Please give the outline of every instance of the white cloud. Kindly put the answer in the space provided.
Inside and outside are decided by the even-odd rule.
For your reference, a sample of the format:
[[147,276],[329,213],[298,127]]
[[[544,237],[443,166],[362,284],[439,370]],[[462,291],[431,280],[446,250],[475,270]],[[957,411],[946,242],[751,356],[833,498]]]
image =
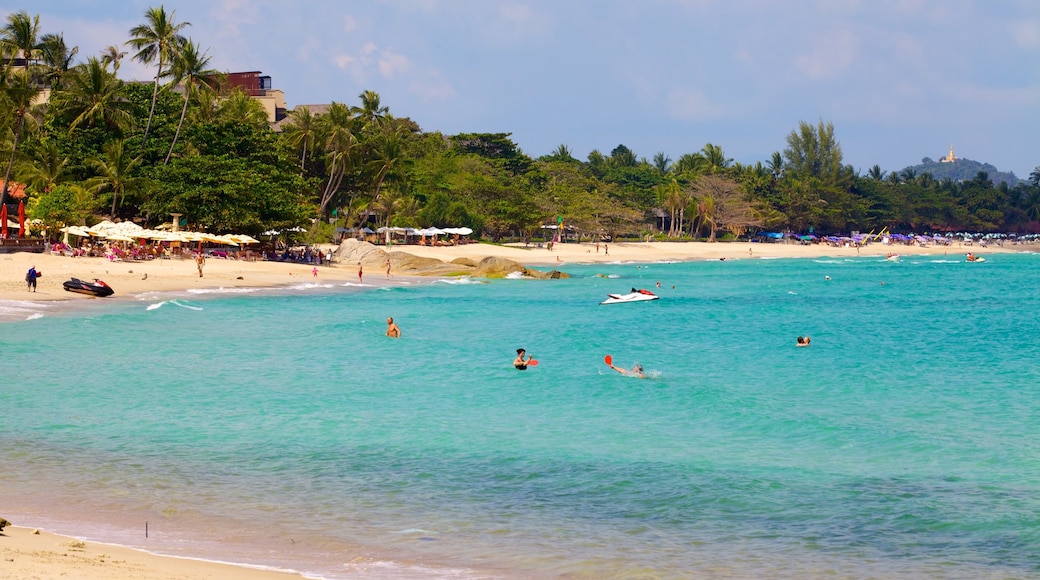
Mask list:
[[390,52],[381,52],[378,58],[378,69],[383,76],[388,78],[393,77],[401,73],[405,73],[410,69],[411,64],[408,58],[403,55]]
[[1027,49],[1034,49],[1040,47],[1040,21],[1035,20],[1027,21],[1014,22],[1009,25],[1010,32],[1016,43],[1020,48]]
[[457,92],[450,84],[443,80],[434,78],[429,81],[423,81],[417,80],[410,83],[408,88],[412,93],[416,95],[424,102],[439,101],[447,101],[453,99],[457,96]]
[[722,119],[730,116],[733,110],[732,106],[713,102],[698,89],[670,89],[666,96],[666,105],[669,116],[674,119],[685,121],[701,121]]
[[354,32],[358,26],[357,22],[354,18],[350,16],[346,16],[344,20],[344,26],[343,28],[344,32],[349,33]]
[[810,52],[797,55],[794,60],[795,68],[811,79],[823,79],[833,77],[847,69],[856,60],[859,50],[859,39],[855,33],[847,29],[840,29],[831,31],[820,36],[815,42]]

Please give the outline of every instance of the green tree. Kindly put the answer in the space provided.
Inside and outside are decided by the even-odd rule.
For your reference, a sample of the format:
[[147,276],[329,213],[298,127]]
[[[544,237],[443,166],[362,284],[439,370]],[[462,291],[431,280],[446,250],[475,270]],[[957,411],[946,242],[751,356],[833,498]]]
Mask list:
[[835,137],[833,124],[829,122],[825,123],[821,120],[816,126],[803,121],[800,122],[797,130],[791,132],[787,137],[787,146],[783,153],[787,170],[803,178],[814,177],[828,184],[836,184],[841,176],[842,166],[842,153],[840,144]]
[[123,201],[128,193],[136,193],[144,183],[144,179],[135,175],[135,171],[140,165],[142,160],[140,156],[132,158],[125,148],[125,142],[121,139],[106,143],[103,149],[104,156],[93,159],[92,163],[96,169],[97,175],[86,182],[86,186],[92,194],[111,192],[112,200],[110,217],[115,219],[117,205]]
[[305,163],[309,152],[313,150],[317,135],[318,125],[316,116],[312,114],[309,108],[301,105],[288,113],[289,121],[284,127],[283,135],[288,144],[295,150],[301,151],[300,162],[301,176],[305,170]]
[[35,192],[44,192],[49,191],[64,181],[67,176],[67,168],[70,158],[62,152],[54,140],[47,140],[35,147],[31,156],[23,162],[17,172],[17,179],[25,183]]
[[43,77],[45,84],[55,89],[62,87],[62,80],[71,67],[73,60],[78,53],[78,47],[69,48],[65,42],[62,34],[46,34],[41,38],[39,51],[44,68]]
[[2,103],[8,117],[13,135],[10,156],[4,179],[3,187],[0,191],[0,204],[5,203],[11,176],[20,141],[27,124],[37,125],[38,121],[32,114],[33,102],[41,91],[40,87],[31,76],[27,68],[10,74],[7,83],[0,88],[3,99]]
[[120,61],[128,54],[124,51],[121,51],[117,45],[110,45],[101,51],[101,58],[102,62],[105,66],[112,65],[112,69],[113,74],[117,74],[120,67]]
[[142,141],[147,141],[155,109],[160,80],[164,75],[164,66],[173,61],[177,51],[186,42],[180,31],[191,24],[187,22],[179,23],[174,22],[175,10],[167,14],[163,5],[157,8],[149,8],[145,14],[146,23],[136,26],[130,30],[131,39],[125,43],[138,52],[132,58],[146,65],[157,62],[157,69],[153,89],[152,102]]
[[92,56],[87,63],[75,67],[68,76],[68,86],[63,90],[55,93],[53,101],[60,114],[74,116],[69,125],[70,132],[81,125],[91,127],[102,125],[121,133],[131,127],[133,119],[128,104],[122,91],[122,82],[106,69],[98,58]]
[[30,218],[43,220],[49,229],[57,229],[62,226],[83,223],[93,209],[93,199],[91,195],[84,187],[73,184],[63,184],[40,193],[35,196],[35,203],[31,205],[27,212]]
[[267,113],[262,104],[244,93],[241,89],[235,87],[218,106],[216,117],[224,121],[251,125],[257,127],[268,127]]
[[196,91],[196,83],[201,81],[202,90],[209,90],[209,85],[220,73],[214,69],[208,68],[210,64],[210,58],[205,52],[200,53],[197,45],[189,39],[176,52],[176,57],[172,64],[170,75],[174,84],[183,83],[184,87],[183,103],[175,134],[163,163],[164,165],[168,164],[180,135],[183,124],[187,111],[189,102]]
[[0,45],[4,58],[16,59],[20,55],[23,60],[23,70],[29,74],[31,62],[37,57],[40,46],[40,40],[39,36],[40,28],[39,15],[30,17],[27,11],[23,10],[9,15],[6,24],[0,31]]

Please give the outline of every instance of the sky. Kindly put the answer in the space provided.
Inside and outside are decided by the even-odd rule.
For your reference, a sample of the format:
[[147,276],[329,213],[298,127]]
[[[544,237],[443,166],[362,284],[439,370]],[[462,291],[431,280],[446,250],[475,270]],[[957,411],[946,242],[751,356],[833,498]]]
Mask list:
[[[532,158],[551,153],[563,144],[580,160],[596,149],[607,155],[621,143],[647,160],[660,151],[673,160],[713,143],[740,163],[766,162],[801,122],[832,122],[846,162],[865,174],[875,163],[887,172],[943,157],[953,145],[957,156],[990,163],[1023,179],[1040,165],[1040,0],[333,0],[180,0],[164,2],[176,21],[192,23],[184,33],[209,52],[214,68],[227,72],[261,70],[284,95],[289,107],[336,101],[357,106],[360,92],[373,89],[394,116],[411,118],[426,131],[507,133]],[[68,44],[78,46],[81,61],[111,45],[124,43],[155,2],[132,0],[0,0],[0,16],[23,10],[39,15],[42,33],[63,33]],[[120,68],[120,78],[148,80],[155,72],[129,59]]]

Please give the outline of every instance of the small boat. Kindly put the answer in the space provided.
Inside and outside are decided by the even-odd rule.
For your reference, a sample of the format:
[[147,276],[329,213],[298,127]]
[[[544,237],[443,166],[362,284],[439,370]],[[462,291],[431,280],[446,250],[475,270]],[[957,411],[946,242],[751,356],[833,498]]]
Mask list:
[[886,257],[886,261],[897,261],[900,259],[900,255],[896,253],[888,253]]
[[114,294],[114,290],[104,282],[94,278],[94,282],[89,282],[75,278],[63,283],[64,290],[98,297],[106,297]]
[[627,294],[608,294],[608,299],[599,304],[612,304],[634,302],[638,302],[658,300],[659,296],[648,290],[631,288],[633,289]]

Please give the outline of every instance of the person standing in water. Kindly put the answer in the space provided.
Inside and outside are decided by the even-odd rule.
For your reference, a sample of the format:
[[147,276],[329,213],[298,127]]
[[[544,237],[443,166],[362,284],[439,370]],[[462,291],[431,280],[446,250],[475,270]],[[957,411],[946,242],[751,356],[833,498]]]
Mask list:
[[387,327],[386,336],[393,338],[398,338],[401,336],[401,332],[398,326],[394,321],[392,317],[387,317]]
[[533,358],[533,355],[528,355],[526,359],[525,358],[526,350],[520,347],[517,351],[517,356],[513,362],[514,367],[518,370],[526,370]]

